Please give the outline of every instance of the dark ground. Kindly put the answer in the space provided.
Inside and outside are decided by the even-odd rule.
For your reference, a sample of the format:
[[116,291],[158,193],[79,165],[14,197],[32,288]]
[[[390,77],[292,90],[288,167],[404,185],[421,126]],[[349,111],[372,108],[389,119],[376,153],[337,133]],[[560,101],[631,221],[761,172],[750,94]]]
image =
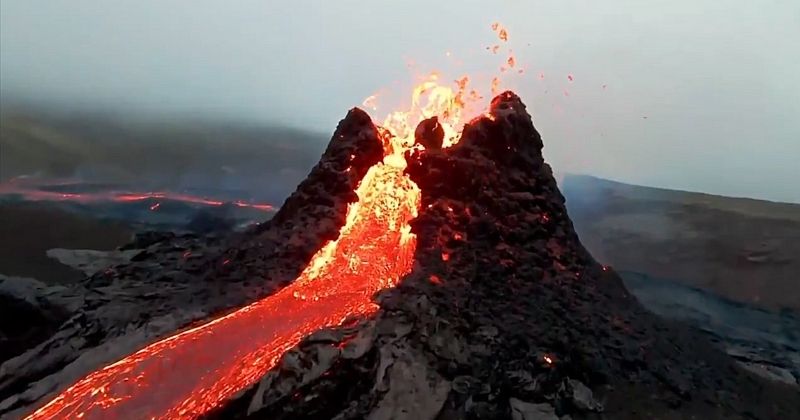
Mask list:
[[597,259],[617,268],[675,280],[741,302],[772,310],[790,309],[800,312],[800,205],[635,186],[584,176],[567,176],[562,185],[572,217],[581,240]]
[[76,215],[45,203],[0,203],[0,274],[23,277],[31,277],[52,284],[76,283],[84,278],[83,273],[60,263],[45,254],[48,249],[57,248],[80,249],[110,250],[129,242],[132,237],[132,230],[123,223],[108,222],[87,216]]

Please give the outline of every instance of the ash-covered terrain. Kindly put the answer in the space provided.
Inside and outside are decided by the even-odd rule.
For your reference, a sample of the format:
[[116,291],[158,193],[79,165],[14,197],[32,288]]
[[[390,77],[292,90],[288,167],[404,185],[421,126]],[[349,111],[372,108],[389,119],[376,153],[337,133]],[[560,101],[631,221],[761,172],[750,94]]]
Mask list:
[[[376,296],[381,310],[371,319],[352,319],[341,328],[319,331],[283,356],[277,368],[206,416],[225,418],[518,419],[595,418],[800,418],[800,393],[796,387],[752,374],[725,352],[725,336],[713,343],[702,330],[652,314],[631,293],[613,268],[599,264],[580,243],[551,170],[542,157],[542,141],[520,99],[508,91],[494,100],[489,115],[466,125],[461,141],[453,147],[409,153],[407,173],[422,190],[422,206],[411,228],[418,237],[414,268],[397,286]],[[131,252],[130,261],[94,273],[77,286],[48,287],[17,279],[3,279],[0,288],[26,304],[15,310],[41,313],[38,336],[27,339],[32,347],[0,365],[0,415],[15,418],[31,412],[82,376],[177,330],[266,296],[292,281],[327,240],[336,238],[360,178],[384,156],[380,136],[367,114],[354,109],[340,124],[320,162],[270,221],[238,233],[209,235],[146,234],[117,252]]]

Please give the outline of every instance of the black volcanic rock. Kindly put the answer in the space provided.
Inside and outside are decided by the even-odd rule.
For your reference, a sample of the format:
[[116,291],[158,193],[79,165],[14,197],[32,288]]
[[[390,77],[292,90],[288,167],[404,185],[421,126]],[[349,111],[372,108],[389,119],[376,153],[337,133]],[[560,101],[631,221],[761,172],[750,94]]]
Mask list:
[[435,116],[424,120],[416,127],[414,135],[415,139],[415,143],[420,144],[427,149],[433,150],[437,150],[442,148],[445,133],[443,128],[438,121],[438,117]]
[[[354,107],[340,123],[320,161],[292,195],[285,202],[269,224],[280,223],[299,218],[301,214],[317,207],[332,209],[326,216],[331,217],[343,224],[343,213],[340,207],[357,200],[354,190],[357,184],[371,166],[383,159],[383,145],[377,130],[367,113]],[[317,214],[302,215],[302,217],[311,218]],[[338,228],[334,231],[338,234]],[[266,230],[266,226],[261,230]]]
[[519,97],[507,91],[491,102],[491,118],[481,118],[466,126],[460,143],[448,149],[408,153],[408,173],[422,189],[422,209],[411,226],[418,237],[415,269],[394,289],[380,295],[381,314],[357,326],[327,332],[328,341],[307,340],[286,356],[286,361],[251,390],[210,417],[380,419],[541,419],[568,415],[574,418],[800,418],[800,394],[794,389],[762,381],[745,372],[699,332],[658,317],[645,310],[627,290],[614,270],[597,263],[581,244],[574,230],[551,170],[542,157],[542,141]]
[[[383,159],[384,144],[374,124],[364,111],[354,107],[340,123],[320,161],[296,190],[284,203],[274,217],[233,243],[225,253],[224,259],[230,262],[224,266],[217,266],[209,278],[218,283],[220,278],[226,281],[242,281],[248,278],[272,278],[269,290],[256,292],[261,296],[274,290],[273,285],[283,285],[297,277],[313,254],[327,241],[336,239],[345,220],[348,205],[358,199],[355,189],[369,168]],[[248,268],[246,273],[236,272],[244,266]],[[280,268],[284,261],[289,262],[286,269]]]

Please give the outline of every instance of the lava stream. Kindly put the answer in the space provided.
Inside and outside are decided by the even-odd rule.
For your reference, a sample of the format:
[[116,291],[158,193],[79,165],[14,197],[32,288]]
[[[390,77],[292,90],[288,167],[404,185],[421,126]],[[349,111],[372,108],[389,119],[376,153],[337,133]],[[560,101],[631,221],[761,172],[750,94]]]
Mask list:
[[119,191],[89,192],[62,192],[45,190],[31,181],[23,182],[12,180],[0,184],[0,195],[17,195],[28,201],[42,201],[73,202],[85,204],[89,203],[108,202],[126,203],[153,200],[173,201],[205,206],[219,207],[229,203],[235,206],[269,212],[274,210],[273,206],[266,204],[253,203],[241,200],[226,201],[187,194],[175,193],[163,191],[143,192]]
[[257,381],[276,365],[282,355],[310,333],[323,328],[337,326],[347,317],[369,315],[378,310],[372,298],[377,291],[392,286],[411,269],[417,240],[410,230],[409,221],[416,216],[420,200],[420,189],[404,174],[402,166],[380,163],[369,169],[357,190],[359,201],[350,206],[345,224],[338,239],[327,244],[316,254],[298,279],[277,293],[222,317],[154,343],[127,357],[90,374],[63,392],[28,418],[38,419],[63,418],[194,418],[217,406],[224,400]]

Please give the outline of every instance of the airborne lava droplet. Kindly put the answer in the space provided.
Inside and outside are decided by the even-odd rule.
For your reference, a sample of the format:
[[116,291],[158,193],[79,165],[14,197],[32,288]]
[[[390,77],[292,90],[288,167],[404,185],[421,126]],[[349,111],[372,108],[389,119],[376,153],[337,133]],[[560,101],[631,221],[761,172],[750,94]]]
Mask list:
[[491,82],[491,91],[493,95],[497,95],[499,92],[499,88],[500,82],[499,78],[495,77],[494,77]]
[[362,103],[362,105],[366,108],[374,110],[378,109],[377,108],[375,101],[376,101],[377,97],[376,95],[369,95]]
[[463,77],[457,80],[456,81],[457,86],[459,91],[463,91],[467,88],[466,87],[469,82],[469,77],[467,76],[463,76]]

